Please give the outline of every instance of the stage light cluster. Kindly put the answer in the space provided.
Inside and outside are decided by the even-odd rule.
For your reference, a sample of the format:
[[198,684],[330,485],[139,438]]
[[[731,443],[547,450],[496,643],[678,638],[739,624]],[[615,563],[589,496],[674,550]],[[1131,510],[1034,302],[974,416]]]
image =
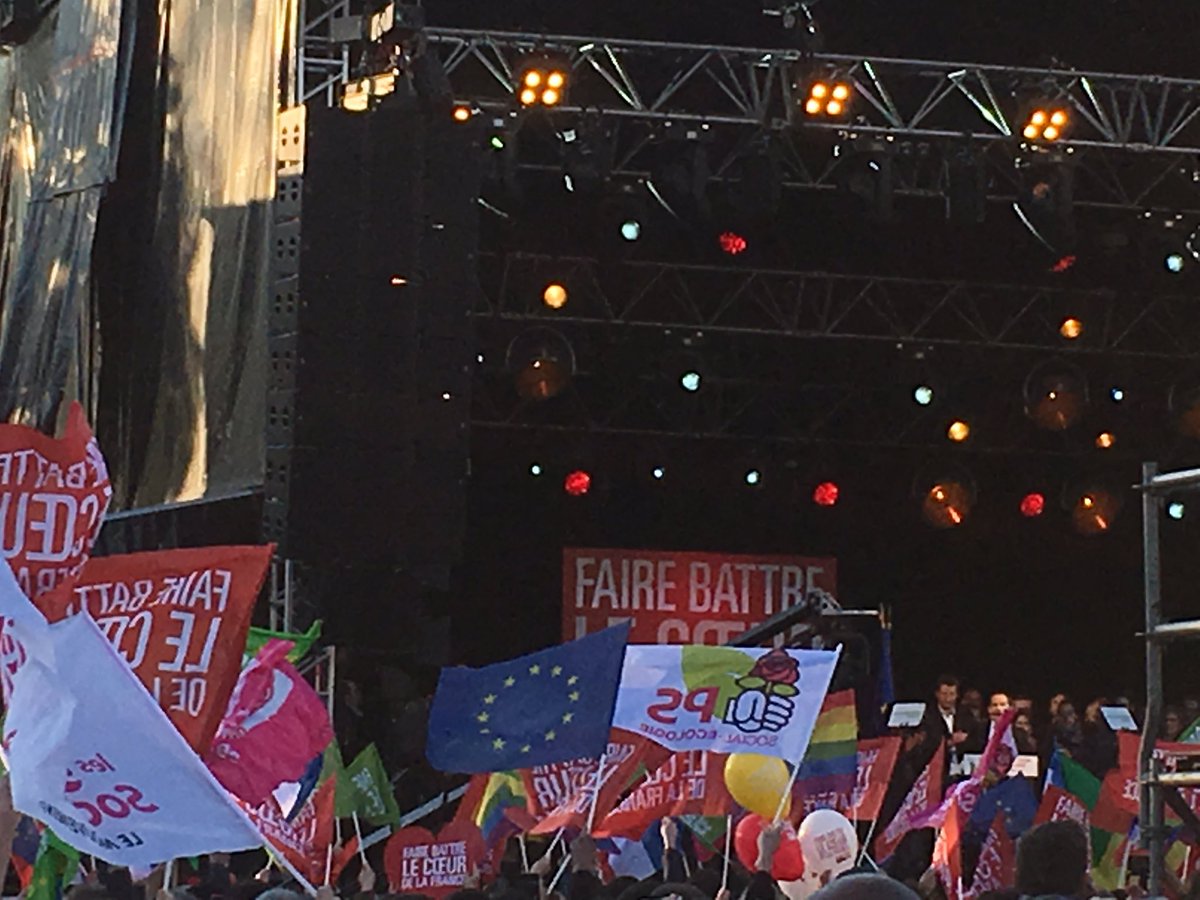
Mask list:
[[1022,133],[1026,140],[1052,143],[1060,139],[1069,125],[1069,115],[1065,109],[1057,108],[1037,107],[1030,114]]
[[831,83],[826,81],[817,81],[810,85],[808,97],[804,105],[804,112],[811,117],[820,117],[839,118],[845,115],[849,107],[852,93],[850,86],[842,82]]
[[565,66],[560,67],[544,63],[528,65],[520,74],[518,89],[518,99],[523,107],[532,107],[538,105],[546,107],[553,107],[561,104],[565,98],[568,81],[568,72]]

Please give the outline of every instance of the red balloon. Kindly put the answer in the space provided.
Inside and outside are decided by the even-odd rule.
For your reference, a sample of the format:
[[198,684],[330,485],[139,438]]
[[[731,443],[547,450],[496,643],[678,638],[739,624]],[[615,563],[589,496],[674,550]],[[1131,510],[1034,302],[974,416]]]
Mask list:
[[[794,830],[790,823],[784,822],[784,828],[780,845],[774,856],[771,872],[772,877],[777,881],[792,881],[800,879],[804,873],[804,864],[801,849]],[[751,872],[756,870],[758,854],[758,839],[761,832],[768,825],[768,820],[757,814],[750,813],[741,819],[736,826],[734,837],[735,853],[739,861]]]

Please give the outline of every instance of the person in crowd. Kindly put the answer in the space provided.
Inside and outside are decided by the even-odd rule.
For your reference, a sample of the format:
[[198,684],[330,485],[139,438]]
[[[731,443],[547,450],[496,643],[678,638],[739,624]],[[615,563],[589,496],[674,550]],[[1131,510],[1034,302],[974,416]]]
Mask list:
[[1088,874],[1089,860],[1088,836],[1077,823],[1065,820],[1045,823],[1034,828],[1021,837],[1017,844],[1016,887],[1023,898],[1082,898],[1092,896]]
[[972,754],[979,754],[983,753],[1000,719],[1010,707],[1010,698],[1006,692],[994,692],[989,695],[987,709],[987,718],[984,724],[978,727],[964,746],[964,752]]
[[1182,711],[1185,724],[1185,729],[1200,718],[1200,698],[1190,696],[1183,699],[1182,704]]
[[1100,697],[1093,700],[1086,708],[1079,749],[1071,755],[1099,779],[1103,779],[1108,770],[1115,767],[1117,763],[1118,742],[1115,733],[1101,714],[1101,707],[1110,705],[1107,697]]
[[903,884],[880,874],[849,874],[835,880],[812,895],[812,900],[917,900],[919,895]]
[[948,770],[954,766],[964,752],[964,745],[971,742],[976,732],[976,723],[969,713],[960,710],[958,705],[960,685],[958,678],[952,675],[943,675],[938,679],[934,697],[935,703],[927,709],[923,726],[927,738],[921,746],[925,763],[933,756],[940,743],[946,746],[946,766]]
[[1169,742],[1177,742],[1184,729],[1183,715],[1180,709],[1175,706],[1167,706],[1164,715],[1162,731],[1162,738]]
[[1016,713],[1013,722],[1013,735],[1018,749],[1018,753],[1026,755],[1036,755],[1038,751],[1038,743],[1034,735],[1032,722],[1029,711],[1021,710]]
[[963,692],[960,705],[961,711],[969,715],[974,722],[978,725],[982,725],[984,721],[983,702],[983,697],[981,692],[975,688],[968,688]]

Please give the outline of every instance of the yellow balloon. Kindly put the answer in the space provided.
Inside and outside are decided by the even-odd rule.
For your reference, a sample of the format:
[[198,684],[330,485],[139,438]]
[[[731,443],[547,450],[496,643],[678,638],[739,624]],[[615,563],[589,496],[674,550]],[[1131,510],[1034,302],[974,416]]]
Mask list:
[[[725,783],[733,799],[745,808],[769,820],[774,819],[781,799],[787,789],[790,775],[786,765],[780,758],[751,753],[734,753],[727,758],[724,773]],[[788,795],[782,814],[785,819],[790,813],[791,799]]]

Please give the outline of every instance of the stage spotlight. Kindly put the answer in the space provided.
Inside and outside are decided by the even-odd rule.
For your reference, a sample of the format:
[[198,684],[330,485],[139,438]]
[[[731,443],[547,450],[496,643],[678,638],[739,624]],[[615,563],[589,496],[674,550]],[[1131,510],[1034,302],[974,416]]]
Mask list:
[[843,117],[849,109],[852,92],[850,85],[844,82],[833,82],[818,80],[810,85],[803,107],[805,113],[811,117],[819,117],[823,116],[835,119]]
[[511,341],[506,354],[506,368],[512,374],[517,392],[523,399],[539,401],[547,400],[560,394],[569,384],[575,372],[575,358],[573,349],[567,339],[557,332],[547,328],[539,328],[522,333]]
[[973,502],[972,490],[965,483],[951,479],[944,479],[936,482],[926,490],[922,503],[922,515],[929,524],[937,528],[946,529],[961,526],[969,516]]
[[1070,340],[1074,340],[1080,337],[1083,332],[1083,323],[1078,319],[1074,317],[1068,317],[1060,324],[1059,331],[1060,335],[1065,339]]
[[1109,394],[1112,401],[1116,403],[1122,402],[1125,398],[1125,394],[1124,389],[1118,386],[1114,386],[1110,390]]
[[1062,137],[1069,125],[1069,115],[1066,110],[1061,108],[1053,109],[1045,107],[1037,107],[1030,114],[1022,133],[1026,140],[1053,143]]
[[1120,507],[1120,501],[1117,496],[1102,488],[1090,487],[1077,492],[1071,497],[1071,514],[1073,526],[1078,533],[1087,536],[1091,536],[1107,532],[1112,526]]
[[1179,274],[1184,270],[1185,260],[1181,253],[1173,252],[1166,255],[1164,262],[1165,269],[1170,273],[1175,274]]
[[610,184],[599,205],[595,222],[597,240],[608,252],[621,256],[631,252],[631,246],[642,237],[646,226],[648,213],[646,192],[643,186],[632,184]]
[[458,104],[453,108],[452,115],[453,120],[460,123],[464,123],[470,120],[473,114],[471,107],[463,104]]
[[543,470],[540,464],[535,463],[530,466],[529,471],[530,475],[536,477],[543,475]]
[[664,479],[666,472],[665,468],[662,466],[654,466],[651,472],[652,476],[655,480],[660,480]]
[[641,233],[641,226],[640,222],[634,219],[629,219],[621,223],[620,230],[621,237],[628,242],[633,242],[639,240]]
[[548,107],[559,105],[565,98],[568,85],[570,68],[567,60],[543,56],[527,58],[517,70],[517,96],[522,106],[530,107],[539,103],[543,106]]
[[1168,517],[1174,520],[1182,520],[1185,515],[1185,506],[1183,502],[1177,501],[1172,501],[1166,505],[1166,513]]
[[702,376],[700,372],[695,370],[687,370],[680,377],[679,382],[682,389],[690,393],[698,392],[702,384]]
[[951,422],[947,429],[947,436],[949,440],[957,443],[961,443],[967,440],[970,435],[971,431],[969,424],[962,419]]
[[1096,436],[1095,441],[1095,446],[1099,449],[1110,449],[1115,445],[1116,439],[1114,433],[1107,431],[1103,431]]
[[913,398],[916,403],[921,406],[928,406],[933,402],[934,396],[933,388],[927,385],[919,385],[913,389]]
[[814,503],[819,506],[826,507],[832,507],[836,505],[838,501],[840,492],[839,486],[835,482],[829,481],[825,481],[818,484],[814,489],[812,497]]
[[563,484],[564,492],[573,497],[580,497],[585,495],[590,491],[592,480],[590,473],[582,469],[578,469],[570,472],[565,476]]
[[720,247],[723,252],[731,256],[735,256],[747,250],[748,246],[747,240],[741,235],[731,231],[727,231],[720,234],[718,238],[718,242]]
[[1088,399],[1086,381],[1082,373],[1073,368],[1057,362],[1053,362],[1036,367],[1027,378],[1024,387],[1025,410],[1028,417],[1044,430],[1063,431],[1078,423],[1087,405]]
[[1020,512],[1023,517],[1030,518],[1034,518],[1042,515],[1045,508],[1045,499],[1044,495],[1038,492],[1031,492],[1023,497],[1020,503]]
[[743,478],[744,483],[748,486],[755,487],[759,486],[762,481],[762,474],[759,469],[752,467],[745,471]]
[[556,283],[550,283],[545,288],[543,294],[543,301],[546,306],[552,309],[560,309],[567,303],[568,295],[566,288],[562,284]]

